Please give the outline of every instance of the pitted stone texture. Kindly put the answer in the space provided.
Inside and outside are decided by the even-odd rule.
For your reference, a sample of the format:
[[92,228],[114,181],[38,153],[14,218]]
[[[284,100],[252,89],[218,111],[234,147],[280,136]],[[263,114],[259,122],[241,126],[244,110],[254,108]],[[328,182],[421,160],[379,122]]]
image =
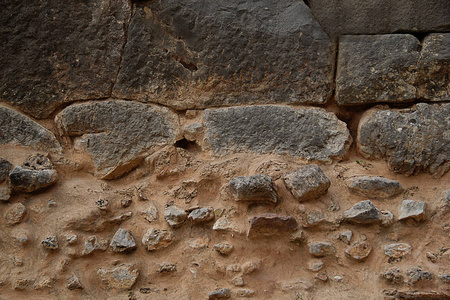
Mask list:
[[346,249],[345,253],[347,257],[354,259],[358,261],[363,261],[367,259],[367,258],[370,254],[372,250],[372,247],[370,243],[366,242],[360,242],[351,246],[350,248]]
[[0,64],[3,68],[0,77],[0,98],[5,101],[38,118],[45,118],[56,108],[66,102],[109,97],[121,59],[121,51],[125,36],[124,28],[129,19],[130,13],[129,0],[79,0],[68,2],[30,0],[25,3],[17,0],[7,0],[2,2],[2,9],[0,13],[0,25],[2,37]]
[[336,85],[336,99],[339,105],[359,104],[381,102],[399,102],[412,100],[416,98],[416,89],[414,85],[417,78],[417,64],[420,56],[419,51],[420,43],[413,35],[401,34],[391,35],[370,35],[344,36],[340,38]]
[[49,186],[55,183],[58,179],[58,174],[53,165],[47,157],[41,154],[37,154],[29,157],[27,161],[20,166],[16,166],[9,174],[9,180],[13,190],[23,192],[32,192]]
[[293,172],[285,174],[282,178],[287,188],[297,200],[302,201],[313,200],[325,194],[332,183],[329,180],[318,165],[307,165]]
[[379,158],[386,160],[391,169],[396,172],[410,175],[425,171],[436,177],[442,176],[450,167],[450,136],[449,132],[450,124],[450,103],[436,104],[432,105],[420,103],[409,109],[373,109],[366,112],[361,119],[358,130],[358,149],[363,156],[370,159]]
[[7,224],[9,225],[13,225],[19,223],[24,219],[26,211],[26,207],[21,203],[15,203],[8,208],[5,214],[5,219]]
[[0,107],[0,145],[6,145],[30,147],[37,150],[57,152],[61,152],[61,148],[53,133],[48,130],[36,122],[24,115],[11,109],[4,107]]
[[172,232],[165,230],[161,230],[153,228],[149,228],[144,235],[142,239],[142,245],[149,251],[153,251],[164,248],[168,247],[173,242],[173,238],[174,236]]
[[424,221],[426,218],[425,212],[426,202],[409,200],[403,200],[398,219],[401,220],[409,219],[413,219],[417,221]]
[[268,175],[262,174],[257,174],[252,176],[246,177],[241,176],[233,179],[226,185],[224,189],[232,199],[238,202],[247,202],[262,203],[277,204],[278,198],[272,178]]
[[404,243],[396,243],[398,244],[393,244],[385,245],[384,248],[384,253],[392,259],[400,259],[411,253],[411,251],[412,247],[408,244]]
[[309,0],[308,2],[315,17],[330,37],[337,37],[344,34],[379,34],[401,32],[442,32],[450,30],[450,8],[447,0],[399,0],[395,1],[381,0]]
[[[419,66],[418,97],[433,101],[446,101],[450,100],[450,33],[437,33],[426,36],[424,40],[421,53],[421,58]],[[449,25],[450,23],[450,16],[449,18]]]
[[206,110],[204,120],[206,127],[205,139],[204,143],[206,147],[211,149],[214,155],[219,156],[237,152],[248,151],[261,154],[266,153],[288,154],[308,160],[324,161],[328,162],[332,159],[342,159],[351,142],[351,138],[345,123],[337,119],[335,115],[319,108],[306,108],[294,109],[289,107],[268,105],[264,106],[236,107],[211,110]]
[[225,288],[218,290],[209,293],[208,299],[211,300],[227,299],[231,298],[231,293],[229,289]]
[[408,284],[413,285],[420,281],[426,280],[428,281],[433,279],[433,275],[428,271],[426,270],[422,270],[422,268],[420,267],[412,267],[414,268],[409,268],[406,272],[406,276]]
[[250,227],[248,232],[248,236],[251,237],[259,235],[272,235],[285,233],[295,231],[298,225],[296,219],[290,216],[279,215],[272,213],[268,213],[253,217],[249,219]]
[[381,213],[373,204],[370,200],[366,200],[357,203],[350,209],[344,212],[344,220],[354,223],[363,224],[378,223],[382,221]]
[[115,234],[112,240],[110,245],[111,249],[115,252],[130,252],[136,249],[136,243],[134,237],[131,232],[131,231],[121,228],[119,228]]
[[368,197],[374,199],[380,199],[394,197],[404,191],[401,185],[398,181],[388,179],[383,177],[373,176],[356,176],[354,177],[348,178],[345,182],[350,191],[358,195]]
[[123,265],[118,266],[114,268],[102,268],[98,269],[97,273],[101,280],[109,289],[126,290],[131,289],[136,282],[139,275],[139,269],[134,265],[121,264]]
[[165,108],[128,101],[112,100],[71,105],[58,114],[55,120],[64,135],[77,137],[82,136],[75,142],[91,156],[95,167],[97,176],[103,179],[111,179],[116,178],[129,171],[139,163],[144,156],[159,146],[175,143],[179,131],[178,116]]
[[136,3],[124,52],[124,58],[113,93],[114,97],[161,103],[180,110],[241,104],[286,103],[301,103],[316,104],[323,103],[330,97],[333,71],[333,59],[334,46],[315,20],[308,7],[301,1],[282,0],[278,1],[262,0],[246,2],[233,0],[222,3],[206,0],[193,1],[187,0],[159,1]]

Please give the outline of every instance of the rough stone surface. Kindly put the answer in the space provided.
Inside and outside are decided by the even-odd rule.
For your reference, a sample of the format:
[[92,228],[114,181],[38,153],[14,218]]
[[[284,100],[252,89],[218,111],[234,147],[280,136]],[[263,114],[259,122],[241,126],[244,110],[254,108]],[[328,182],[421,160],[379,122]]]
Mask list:
[[391,109],[374,109],[365,113],[360,122],[358,130],[358,142],[357,146],[362,155],[370,159],[383,158],[393,171],[407,175],[415,174],[421,171],[425,171],[437,177],[447,172],[450,167],[450,136],[447,131],[450,126],[450,103],[445,103],[441,105],[431,105],[419,102],[414,108],[397,110]]
[[338,234],[338,239],[349,245],[351,241],[353,236],[353,233],[350,229]]
[[358,195],[367,197],[375,199],[380,199],[394,197],[403,192],[403,188],[399,182],[395,180],[391,180],[383,177],[375,176],[355,176],[357,177],[352,177],[346,180],[346,184],[350,191]]
[[5,214],[5,219],[7,223],[7,224],[12,225],[19,223],[24,219],[26,211],[26,207],[21,203],[15,203],[8,208]]
[[398,284],[403,282],[404,277],[402,274],[400,269],[395,267],[394,268],[390,268],[382,272],[381,277],[388,281],[389,282]]
[[155,251],[160,249],[165,248],[172,244],[174,236],[172,232],[166,230],[162,230],[153,228],[149,228],[144,235],[142,239],[142,245],[149,251]]
[[318,108],[305,108],[295,109],[287,107],[269,105],[265,106],[235,107],[212,110],[206,110],[204,120],[206,130],[204,143],[206,147],[211,149],[214,155],[224,155],[229,153],[247,151],[258,153],[268,153],[287,154],[308,160],[329,161],[343,157],[351,142],[351,138],[345,123],[337,119],[335,115]]
[[202,0],[193,2],[188,0],[158,1],[136,4],[129,29],[128,39],[125,47],[124,58],[113,93],[114,97],[161,103],[179,109],[184,109],[241,104],[270,103],[324,103],[331,94],[331,85],[333,70],[333,45],[314,18],[309,9],[303,2],[284,0],[274,2],[267,0],[244,3],[238,0],[229,1],[225,4]]
[[381,222],[382,218],[380,212],[373,204],[370,200],[366,200],[357,203],[348,210],[344,212],[344,218],[348,221],[354,223],[365,224],[376,223]]
[[409,219],[413,219],[417,221],[424,221],[426,218],[425,212],[426,202],[417,201],[409,200],[404,200],[401,207],[400,212],[398,219],[401,220]]
[[82,253],[82,255],[88,255],[94,252],[97,252],[106,251],[108,247],[109,243],[108,239],[98,238],[95,236],[90,236],[86,239],[85,244],[85,248]]
[[10,199],[11,193],[11,188],[6,184],[0,184],[0,201],[6,201]]
[[124,29],[130,15],[129,2],[124,0],[101,0],[73,1],[69,3],[32,0],[25,4],[20,1],[10,0],[3,2],[0,18],[0,25],[2,37],[0,64],[3,68],[0,77],[0,98],[9,103],[17,106],[22,110],[38,118],[46,117],[56,108],[66,102],[109,97],[117,74],[117,69],[121,59],[121,50],[125,35]]
[[318,259],[308,260],[307,266],[308,270],[312,271],[313,272],[318,272],[323,268],[324,264],[324,262],[322,260]]
[[384,226],[389,226],[393,224],[394,222],[394,216],[390,211],[382,210],[380,211],[381,215],[381,225]]
[[165,213],[164,217],[167,222],[170,226],[175,228],[179,227],[185,222],[187,218],[187,214],[184,210],[179,208],[175,206],[169,206],[165,208]]
[[272,213],[267,213],[257,216],[253,217],[249,219],[250,227],[248,233],[249,237],[257,235],[268,235],[279,234],[287,232],[293,231],[297,228],[298,224],[294,217],[288,216],[280,215]]
[[114,268],[102,268],[98,269],[97,273],[103,283],[110,289],[124,290],[131,289],[136,282],[139,275],[139,271],[137,267],[138,266],[126,264],[121,265]]
[[450,297],[447,292],[435,292],[433,291],[429,292],[421,291],[417,291],[401,290],[396,292],[396,297],[399,299],[423,300],[446,300],[450,299]]
[[225,242],[222,243],[214,244],[213,249],[222,255],[226,256],[230,255],[233,251],[234,250],[234,246],[232,244]]
[[11,170],[13,166],[9,161],[0,157],[0,183],[4,182],[8,177],[9,173]]
[[200,140],[200,138],[204,131],[204,127],[199,123],[193,123],[191,124],[185,125],[183,129],[183,134],[187,141],[196,141]]
[[422,270],[422,268],[420,267],[415,267],[408,269],[406,272],[407,283],[413,285],[420,281],[425,280],[432,280],[433,278],[432,274],[428,271],[426,270]]
[[436,0],[432,1],[422,0],[406,0],[390,1],[382,0],[378,1],[366,0],[309,0],[308,2],[314,15],[329,36],[334,37],[344,34],[380,34],[400,32],[429,32],[450,31],[450,9],[447,0]]
[[203,207],[201,208],[197,208],[190,212],[188,216],[188,220],[190,220],[194,223],[196,224],[208,222],[214,220],[215,217],[213,208],[211,207]]
[[317,242],[319,243],[314,243],[310,245],[309,249],[309,253],[314,256],[319,257],[321,257],[333,255],[337,252],[333,244],[328,242]]
[[118,177],[132,169],[141,161],[143,157],[156,147],[174,143],[179,133],[177,115],[162,107],[152,106],[134,102],[117,100],[105,101],[70,105],[58,114],[55,121],[64,135],[77,137],[76,145],[87,152],[92,158],[97,176],[103,179],[112,179]]
[[417,84],[418,92],[418,97],[433,101],[449,101],[450,99],[450,33],[436,33],[426,36],[424,40],[421,53],[421,59],[419,65],[419,79]]
[[282,178],[287,188],[293,195],[297,200],[302,201],[313,200],[325,194],[332,183],[330,181],[326,176],[318,165],[307,165],[293,172],[285,174]]
[[341,105],[358,104],[380,102],[399,102],[412,100],[416,98],[416,89],[414,85],[417,79],[417,65],[419,58],[420,43],[413,35],[399,34],[391,35],[370,35],[344,36],[340,38],[336,85],[336,100]]
[[411,251],[412,247],[408,244],[404,243],[398,243],[394,244],[384,245],[384,251],[385,255],[386,255],[393,259],[400,259],[411,253]]
[[[61,152],[61,148],[53,133],[36,122],[24,115],[11,109],[4,107],[0,107],[0,145],[8,145],[29,147],[37,150],[57,152]],[[0,94],[1,92],[1,87],[0,88]]]
[[44,248],[46,249],[53,250],[57,250],[59,247],[58,242],[56,236],[52,235],[51,235],[47,237],[41,242],[41,243]]
[[73,274],[68,278],[66,282],[66,286],[69,290],[82,289],[83,289],[83,287],[78,278],[75,274]]
[[41,154],[37,154],[29,157],[27,161],[20,166],[16,166],[9,174],[9,180],[12,187],[15,191],[26,192],[32,192],[49,186],[55,183],[58,179],[58,175],[53,165],[47,157]]
[[356,260],[359,261],[363,261],[367,259],[367,258],[370,254],[372,250],[372,247],[370,243],[366,242],[360,242],[353,245],[345,251],[346,256]]
[[110,245],[111,249],[115,252],[130,252],[136,249],[136,243],[134,237],[131,232],[131,231],[121,228],[119,228],[115,234],[112,240]]
[[247,202],[262,203],[277,204],[278,198],[272,178],[268,175],[262,174],[258,174],[253,176],[245,177],[241,176],[233,179],[225,186],[225,190],[232,199],[239,202]]
[[211,300],[226,299],[231,298],[231,293],[229,289],[225,288],[218,290],[209,293],[208,299]]

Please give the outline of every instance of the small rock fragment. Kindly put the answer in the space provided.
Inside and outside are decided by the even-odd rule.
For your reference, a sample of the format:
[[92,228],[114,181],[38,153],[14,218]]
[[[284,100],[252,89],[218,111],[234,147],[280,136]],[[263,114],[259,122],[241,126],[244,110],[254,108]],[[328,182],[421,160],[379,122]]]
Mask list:
[[46,249],[53,250],[57,250],[59,246],[58,245],[57,239],[56,236],[52,235],[47,237],[41,242],[42,246]]
[[149,205],[146,210],[142,212],[142,214],[146,220],[150,223],[151,223],[154,221],[158,220],[159,215],[158,211],[156,207],[153,203],[149,203]]
[[333,244],[332,243],[324,242],[319,242],[310,245],[309,250],[310,254],[317,257],[322,257],[326,256],[333,255],[336,253],[336,249],[335,249]]
[[69,290],[82,289],[83,289],[83,287],[80,282],[78,278],[75,274],[73,274],[68,278],[66,282],[66,286]]
[[170,226],[175,228],[179,227],[183,224],[187,217],[187,215],[185,211],[175,206],[167,206],[165,210],[165,216],[164,214],[165,219]]
[[109,202],[109,200],[104,198],[101,198],[95,202],[95,204],[100,210],[104,211],[108,210]]
[[262,174],[258,174],[248,177],[238,177],[233,179],[226,185],[224,189],[229,195],[232,199],[238,202],[246,202],[263,203],[276,204],[278,200],[277,194],[275,188],[272,178],[268,175]]
[[280,215],[272,213],[267,213],[257,216],[253,217],[249,219],[250,228],[248,232],[248,236],[261,235],[269,235],[280,234],[286,232],[294,231],[298,225],[297,221],[293,217],[289,216]]
[[153,228],[149,228],[144,235],[142,239],[142,245],[149,251],[153,251],[164,248],[168,247],[172,242],[173,240],[173,234],[170,232],[166,230],[160,230]]
[[230,280],[230,284],[231,283],[235,286],[241,287],[245,285],[242,276],[238,276],[234,277],[234,278]]
[[5,217],[7,224],[12,225],[19,223],[24,219],[26,211],[26,207],[21,203],[16,203],[10,206],[5,214]]
[[121,228],[119,228],[115,234],[112,240],[110,245],[111,249],[115,252],[130,252],[136,249],[136,245],[135,240],[131,232],[131,231]]
[[381,277],[392,283],[401,283],[403,280],[403,275],[401,274],[401,270],[398,268],[392,268],[385,270],[381,275]]
[[177,267],[176,264],[166,263],[165,263],[161,265],[158,271],[158,273],[170,273],[175,272],[177,271]]
[[247,261],[249,262],[245,262],[242,266],[242,270],[243,274],[247,275],[252,273],[258,270],[260,266],[260,262],[256,261]]
[[105,239],[99,238],[95,236],[91,236],[89,237],[88,237],[85,243],[85,248],[83,252],[83,255],[88,255],[93,252],[96,251],[106,251],[108,247],[109,241]]
[[316,274],[315,278],[324,282],[326,282],[328,280],[328,276],[326,274],[322,273],[317,273],[319,274]]
[[390,211],[382,210],[380,211],[381,215],[381,225],[384,226],[389,226],[393,224],[394,220],[394,216]]
[[11,193],[11,188],[6,184],[1,184],[0,187],[0,201],[8,201],[10,199]]
[[130,198],[125,198],[121,200],[121,205],[124,209],[125,208],[129,207],[132,203],[132,199]]
[[307,165],[293,172],[285,174],[282,178],[287,188],[298,201],[304,201],[313,200],[325,194],[332,183],[330,181],[326,176],[318,165]]
[[354,259],[358,261],[364,261],[370,254],[372,250],[372,247],[370,243],[366,242],[361,242],[353,245],[345,251],[346,256]]
[[188,218],[190,220],[195,224],[204,223],[214,220],[215,217],[213,208],[211,207],[202,207],[204,208],[199,208],[195,209],[189,213]]
[[213,226],[213,230],[218,231],[225,231],[240,232],[240,230],[237,225],[233,222],[227,217],[225,216],[223,216],[216,220],[216,221]]
[[400,211],[399,220],[412,219],[416,220],[417,221],[423,221],[426,219],[425,212],[426,202],[417,201],[409,200],[404,200],[401,207]]
[[322,260],[318,259],[313,259],[309,261],[308,262],[307,266],[308,270],[309,270],[313,272],[317,272],[321,270],[323,268],[324,264]]
[[353,232],[350,230],[348,230],[343,232],[338,235],[338,239],[345,243],[349,245],[353,235]]
[[327,222],[323,213],[319,211],[311,211],[306,214],[306,216],[303,226],[307,228],[308,227],[320,226],[321,225]]
[[289,240],[290,238],[290,242],[297,244],[299,246],[303,245],[306,239],[304,232],[301,230],[299,230],[294,233],[290,235]]
[[131,289],[135,283],[139,275],[139,271],[135,265],[121,264],[123,265],[118,266],[114,268],[102,268],[98,269],[97,273],[101,280],[108,288],[113,289],[124,290]]
[[4,182],[8,176],[13,166],[9,161],[0,157],[0,183]]
[[404,243],[398,243],[396,244],[385,245],[384,248],[384,253],[392,259],[400,259],[411,253],[411,251],[412,247],[408,244]]
[[383,177],[373,176],[358,176],[347,179],[345,182],[350,191],[358,195],[375,199],[381,199],[394,197],[403,192],[403,189],[401,185],[398,181],[388,179]]
[[222,242],[222,243],[215,244],[213,247],[214,250],[218,252],[218,253],[223,255],[226,256],[230,255],[234,249],[234,246],[226,242]]
[[424,280],[432,280],[433,278],[432,274],[428,271],[427,270],[423,270],[419,267],[414,267],[409,269],[408,269],[406,273],[407,281],[408,284],[413,285],[418,282]]
[[217,290],[210,293],[208,299],[211,300],[226,299],[231,298],[231,293],[229,289],[225,288],[219,290]]
[[193,123],[184,126],[184,136],[186,140],[192,142],[201,140],[201,136],[204,131],[204,130],[203,126],[199,123]]
[[250,289],[240,289],[236,291],[237,295],[241,297],[253,297],[255,295],[255,291]]
[[343,281],[343,277],[338,275],[337,275],[333,277],[333,280],[337,282],[342,282]]
[[439,275],[438,276],[440,280],[446,283],[450,283],[450,273],[448,272],[446,273],[439,273]]
[[353,223],[366,224],[381,222],[382,218],[380,212],[373,204],[370,200],[366,200],[357,203],[350,209],[344,212],[344,216],[345,220]]
[[73,245],[77,243],[78,239],[77,235],[73,234],[68,236],[67,235],[66,240],[68,245]]
[[431,262],[436,263],[438,258],[437,257],[436,255],[430,252],[428,252],[427,251],[426,256]]

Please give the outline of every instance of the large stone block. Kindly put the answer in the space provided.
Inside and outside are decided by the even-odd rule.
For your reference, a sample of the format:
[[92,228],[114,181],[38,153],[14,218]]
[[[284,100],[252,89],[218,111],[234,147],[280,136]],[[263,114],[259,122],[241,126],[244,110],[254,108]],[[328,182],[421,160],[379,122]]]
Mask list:
[[68,2],[31,0],[25,2],[18,0],[6,0],[2,2],[0,13],[0,32],[2,37],[0,63],[0,99],[18,107],[25,112],[39,118],[45,118],[56,108],[65,102],[108,97],[111,93],[121,59],[121,53],[125,38],[125,28],[130,16],[129,0],[77,0]]
[[426,171],[434,176],[439,177],[450,169],[450,103],[432,105],[420,103],[409,109],[387,109],[377,108],[367,111],[363,116],[359,125],[357,146],[360,153],[367,158],[381,158],[385,160],[393,171],[407,175],[411,175],[422,171]]
[[76,137],[82,136],[76,139],[76,145],[85,150],[92,158],[98,177],[105,179],[112,179],[120,176],[137,165],[141,159],[156,147],[175,142],[179,131],[178,116],[166,108],[128,101],[115,100],[108,101],[78,104],[71,105],[58,114],[55,121],[64,135]]
[[211,149],[214,155],[224,155],[229,153],[247,151],[258,153],[268,153],[287,154],[308,160],[329,161],[342,158],[346,152],[351,141],[350,135],[345,123],[337,119],[335,115],[319,108],[306,108],[294,109],[289,107],[268,105],[270,106],[235,107],[212,110],[206,110],[203,122],[206,126],[204,145]]
[[240,104],[275,103],[303,103],[318,104],[323,103],[331,96],[334,53],[334,46],[303,2],[286,0],[274,1],[269,0],[247,1],[234,0],[222,2],[203,0],[164,0],[136,3],[129,28],[128,40],[125,47],[124,58],[113,93],[114,97],[160,103],[177,109],[200,108]]

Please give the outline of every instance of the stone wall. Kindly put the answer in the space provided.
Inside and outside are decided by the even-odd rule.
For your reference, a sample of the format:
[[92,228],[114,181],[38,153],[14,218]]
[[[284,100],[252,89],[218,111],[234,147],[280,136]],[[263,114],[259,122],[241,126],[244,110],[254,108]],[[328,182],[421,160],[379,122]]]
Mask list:
[[288,0],[229,1],[191,0],[128,1],[124,0],[27,1],[7,0],[0,4],[1,53],[0,60],[0,299],[240,299],[450,299],[450,37],[450,6],[447,0],[356,1]]

